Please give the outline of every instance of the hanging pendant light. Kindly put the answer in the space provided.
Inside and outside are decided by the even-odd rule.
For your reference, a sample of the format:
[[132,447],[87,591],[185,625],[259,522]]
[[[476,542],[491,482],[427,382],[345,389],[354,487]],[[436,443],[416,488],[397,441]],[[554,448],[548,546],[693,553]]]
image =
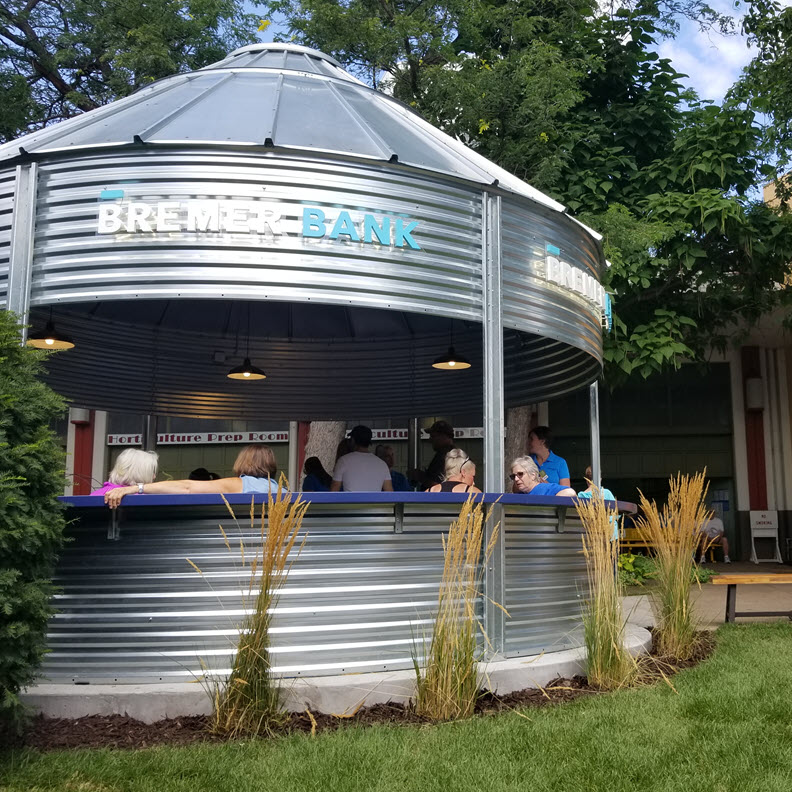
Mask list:
[[[227,377],[236,380],[257,380],[266,379],[266,375],[263,370],[253,365],[250,359],[249,345],[250,333],[250,306],[248,303],[247,332],[247,354],[242,364],[233,368],[227,373]],[[238,339],[239,328],[237,328],[237,343]]]
[[50,316],[43,331],[33,333],[28,336],[27,345],[41,349],[52,350],[61,350],[70,349],[75,346],[74,342],[66,335],[56,330],[52,321],[52,306],[50,309]]
[[463,370],[471,367],[470,361],[465,357],[457,353],[452,345],[447,352],[434,360],[432,367],[443,370]]
[[258,380],[267,378],[265,372],[252,364],[250,358],[246,357],[241,365],[233,368],[228,372],[227,377],[232,379],[245,380]]

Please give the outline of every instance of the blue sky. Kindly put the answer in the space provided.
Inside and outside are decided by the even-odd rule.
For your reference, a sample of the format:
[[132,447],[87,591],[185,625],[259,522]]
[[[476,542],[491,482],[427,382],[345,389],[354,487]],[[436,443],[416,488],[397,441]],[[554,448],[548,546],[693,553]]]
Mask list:
[[[658,48],[658,55],[669,58],[677,71],[690,75],[683,82],[694,88],[701,98],[719,101],[739,76],[742,69],[750,61],[752,54],[745,37],[739,33],[725,36],[715,31],[700,31],[694,24],[684,24],[676,38],[662,42]],[[743,15],[744,3],[735,3],[728,0],[716,0],[710,4],[718,11],[739,18]],[[792,6],[792,0],[781,0],[781,6]]]

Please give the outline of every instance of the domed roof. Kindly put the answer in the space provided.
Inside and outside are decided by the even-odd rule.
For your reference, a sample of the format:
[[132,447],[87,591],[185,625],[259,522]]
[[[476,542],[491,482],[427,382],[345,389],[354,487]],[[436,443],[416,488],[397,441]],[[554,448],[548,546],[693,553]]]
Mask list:
[[0,164],[26,154],[41,156],[147,144],[222,147],[252,147],[396,163],[483,185],[497,184],[501,189],[530,199],[561,213],[564,207],[426,122],[402,102],[367,86],[345,71],[338,62],[319,51],[293,44],[267,43],[239,48],[221,61],[191,73],[177,75],[158,81],[130,96],[0,146]]

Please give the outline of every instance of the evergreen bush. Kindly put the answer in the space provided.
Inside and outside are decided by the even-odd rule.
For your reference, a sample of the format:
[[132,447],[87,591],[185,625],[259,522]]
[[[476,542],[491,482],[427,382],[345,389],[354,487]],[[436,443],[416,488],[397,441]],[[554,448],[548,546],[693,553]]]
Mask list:
[[62,414],[66,407],[64,400],[38,379],[47,353],[20,345],[20,328],[12,314],[2,311],[0,315],[0,726],[20,725],[23,712],[18,695],[19,691],[33,680],[44,653],[46,624],[51,613],[52,575],[57,555],[63,541],[64,516],[56,497],[63,493],[65,457],[50,423]]

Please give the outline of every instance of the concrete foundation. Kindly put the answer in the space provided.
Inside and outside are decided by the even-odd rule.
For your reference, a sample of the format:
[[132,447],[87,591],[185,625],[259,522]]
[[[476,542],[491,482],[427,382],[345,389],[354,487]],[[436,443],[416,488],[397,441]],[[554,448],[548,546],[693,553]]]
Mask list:
[[[210,714],[212,707],[210,696],[199,682],[138,685],[80,685],[42,684],[31,688],[22,695],[23,701],[36,712],[51,718],[78,718],[90,715],[120,714],[148,723],[174,717]],[[388,702],[404,703],[415,695],[415,674],[411,670],[385,673],[354,674],[284,680],[284,703],[287,710],[320,712],[340,715],[352,713],[362,706]],[[528,688],[543,687],[556,678],[585,673],[585,649],[574,649],[481,664],[480,670],[483,688],[502,694]],[[625,631],[625,646],[635,655],[648,652],[651,645],[650,632],[629,623]]]

